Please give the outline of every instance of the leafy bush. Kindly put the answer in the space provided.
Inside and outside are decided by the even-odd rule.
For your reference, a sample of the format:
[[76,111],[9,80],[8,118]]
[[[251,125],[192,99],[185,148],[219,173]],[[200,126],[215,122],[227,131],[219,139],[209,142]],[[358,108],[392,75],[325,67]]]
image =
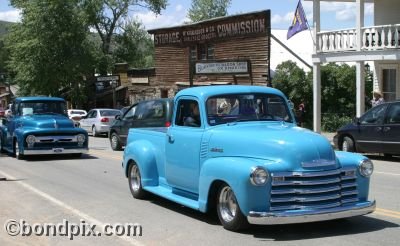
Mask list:
[[324,114],[322,115],[321,124],[322,131],[327,132],[337,132],[335,131],[346,124],[350,123],[352,120],[352,118],[348,116],[339,114],[329,113],[331,114]]

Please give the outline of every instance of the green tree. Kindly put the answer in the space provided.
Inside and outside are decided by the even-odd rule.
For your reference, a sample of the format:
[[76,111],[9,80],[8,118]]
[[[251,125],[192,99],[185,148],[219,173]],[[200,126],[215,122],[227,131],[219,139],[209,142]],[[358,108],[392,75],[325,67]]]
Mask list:
[[[294,104],[296,109],[296,106],[303,102],[306,108],[306,112],[311,112],[312,108],[312,78],[310,81],[310,75],[305,73],[305,71],[301,68],[293,61],[285,61],[277,66],[274,77],[272,81],[273,87],[274,87],[282,91]],[[307,113],[306,115],[309,120],[311,114]]]
[[14,26],[11,31],[7,39],[7,45],[10,51],[10,60],[8,67],[15,72],[15,79],[20,87],[20,94],[25,95],[35,95],[39,94],[56,96],[60,96],[71,90],[75,98],[79,98],[84,97],[79,88],[86,86],[83,79],[86,75],[91,74],[93,70],[92,49],[94,49],[92,44],[88,38],[88,26],[86,25],[83,13],[78,6],[78,0],[37,0],[33,1],[13,0],[11,2],[13,6],[22,10],[22,14],[21,23]]
[[231,0],[192,0],[192,3],[187,16],[192,22],[196,22],[204,20],[227,15],[227,10],[231,3]]
[[133,20],[128,20],[123,29],[123,33],[115,37],[116,46],[115,51],[116,62],[126,62],[132,67],[137,67],[141,68],[146,67],[152,67],[154,64],[153,60],[154,52],[154,43],[149,34],[143,28],[140,22]]
[[160,14],[162,9],[165,9],[167,4],[167,0],[81,0],[81,6],[86,13],[88,22],[97,32],[101,40],[102,44],[101,48],[103,53],[99,67],[100,74],[103,74],[107,73],[113,65],[112,43],[115,33],[120,33],[123,25],[123,20],[127,18],[128,14],[133,7],[143,7],[157,14]]

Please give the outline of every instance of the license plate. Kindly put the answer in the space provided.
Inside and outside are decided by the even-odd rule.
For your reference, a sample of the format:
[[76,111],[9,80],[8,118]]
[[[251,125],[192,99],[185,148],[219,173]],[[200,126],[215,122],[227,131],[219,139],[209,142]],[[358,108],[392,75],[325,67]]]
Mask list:
[[62,148],[54,148],[53,151],[55,153],[59,153],[63,152],[64,149]]

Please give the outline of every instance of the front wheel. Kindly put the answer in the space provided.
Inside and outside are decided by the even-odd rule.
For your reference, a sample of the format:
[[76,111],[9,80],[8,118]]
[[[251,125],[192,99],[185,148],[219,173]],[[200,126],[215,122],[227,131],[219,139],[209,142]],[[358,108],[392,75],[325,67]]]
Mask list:
[[111,147],[114,151],[121,150],[122,148],[122,146],[118,136],[114,131],[111,135],[110,139]]
[[224,228],[231,231],[238,231],[245,228],[249,226],[249,224],[246,218],[242,213],[239,206],[234,193],[230,186],[226,185],[222,185],[219,190],[217,197],[217,213],[220,221]]
[[355,152],[354,141],[349,137],[344,137],[342,145],[342,151],[349,152]]
[[15,158],[16,156],[16,159],[21,160],[24,158],[23,154],[21,154],[19,148],[19,144],[17,140],[14,140],[13,149],[13,154]]
[[142,199],[146,197],[146,195],[147,195],[145,190],[143,190],[141,182],[141,176],[139,168],[136,163],[133,163],[129,168],[129,173],[128,177],[129,187],[132,194],[134,198],[138,199]]

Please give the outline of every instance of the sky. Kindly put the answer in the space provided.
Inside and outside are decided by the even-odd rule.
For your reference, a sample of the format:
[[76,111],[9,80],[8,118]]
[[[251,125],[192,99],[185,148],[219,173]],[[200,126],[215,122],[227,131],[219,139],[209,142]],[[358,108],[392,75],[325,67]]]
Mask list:
[[[228,15],[231,15],[269,9],[271,12],[271,23],[272,29],[288,29],[293,19],[294,12],[297,6],[298,0],[231,0],[231,4],[228,10]],[[191,4],[191,0],[168,0],[168,5],[166,9],[161,12],[158,16],[142,8],[135,8],[131,15],[141,21],[146,29],[151,29],[181,25],[187,20],[187,13]],[[353,28],[356,26],[356,12],[355,3],[333,2],[321,2],[321,30],[331,30]],[[9,0],[0,0],[0,20],[18,22],[20,18],[19,11],[9,6]],[[372,21],[373,11],[373,4],[365,4],[365,25],[369,26],[373,25]],[[312,25],[312,1],[303,1],[302,2],[310,27]]]

